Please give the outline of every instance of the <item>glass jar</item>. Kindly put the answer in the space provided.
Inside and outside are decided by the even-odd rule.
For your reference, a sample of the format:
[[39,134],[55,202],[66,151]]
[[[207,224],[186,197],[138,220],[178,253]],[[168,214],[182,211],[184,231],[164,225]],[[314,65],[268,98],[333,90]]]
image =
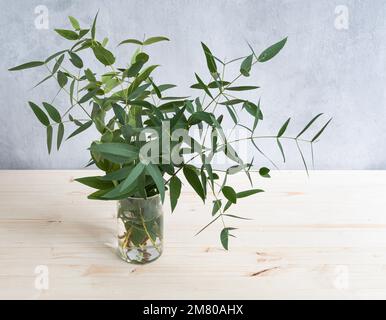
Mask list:
[[155,260],[161,255],[163,247],[163,213],[161,200],[159,195],[146,198],[128,198],[118,201],[118,212],[117,216],[118,222],[118,248],[119,254],[123,260],[131,263],[144,264]]

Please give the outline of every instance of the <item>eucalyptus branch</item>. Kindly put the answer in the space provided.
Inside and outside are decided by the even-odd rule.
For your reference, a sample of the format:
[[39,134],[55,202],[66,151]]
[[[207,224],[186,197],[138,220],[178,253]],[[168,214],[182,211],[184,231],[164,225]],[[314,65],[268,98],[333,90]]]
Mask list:
[[[256,63],[269,61],[281,51],[287,40],[286,38],[267,48],[258,57],[249,43],[252,54],[224,62],[217,58],[203,42],[202,45],[211,81],[207,86],[196,73],[198,84],[191,87],[203,90],[204,94],[202,101],[195,99],[196,109],[190,100],[170,99],[161,105],[162,97],[160,93],[173,87],[175,85],[153,83],[152,71],[159,65],[147,65],[150,57],[143,50],[146,45],[170,40],[163,36],[123,40],[119,45],[140,45],[124,69],[115,68],[116,57],[107,47],[108,40],[98,41],[96,35],[96,15],[90,28],[82,29],[75,17],[69,17],[73,30],[58,29],[54,30],[62,37],[70,41],[76,41],[70,50],[62,50],[52,55],[43,61],[31,61],[8,70],[14,71],[37,67],[45,65],[50,74],[37,84],[39,85],[53,76],[61,87],[50,104],[43,102],[43,109],[31,101],[29,104],[36,117],[45,126],[47,137],[47,148],[51,152],[53,128],[57,129],[57,148],[59,149],[65,130],[64,124],[73,121],[79,127],[66,138],[68,139],[86,130],[94,124],[101,135],[99,141],[92,141],[90,146],[91,160],[88,165],[94,164],[105,172],[105,176],[81,178],[77,181],[98,189],[88,198],[102,200],[121,200],[130,197],[141,197],[146,198],[158,194],[163,202],[167,186],[173,211],[176,207],[181,193],[182,182],[177,175],[182,171],[187,181],[203,201],[209,197],[208,180],[214,197],[214,207],[212,212],[217,216],[196,234],[201,232],[218,219],[222,220],[223,228],[220,235],[221,242],[224,248],[228,249],[229,230],[235,229],[225,225],[224,217],[241,218],[223,213],[238,199],[258,193],[261,189],[253,189],[237,192],[226,182],[230,169],[244,170],[251,182],[250,172],[254,162],[247,163],[239,157],[232,145],[240,141],[249,140],[259,152],[274,164],[256,145],[255,140],[262,139],[275,139],[285,162],[285,155],[280,141],[287,140],[295,142],[308,173],[308,167],[299,142],[309,143],[311,147],[312,161],[314,166],[314,155],[313,144],[321,135],[331,120],[326,123],[312,139],[308,140],[300,137],[322,114],[315,116],[295,138],[284,134],[291,119],[287,120],[276,135],[254,135],[255,129],[263,117],[260,104],[237,98],[235,91],[255,90],[257,86],[232,86],[243,76],[248,77],[252,68]],[[202,128],[206,126],[199,153],[195,147],[191,152],[191,157],[182,164],[167,164],[142,161],[140,150],[147,141],[140,141],[139,129],[146,127],[159,132],[161,123],[166,120],[173,123],[172,130],[183,129],[192,140],[189,129],[196,125]],[[125,227],[125,233],[121,238],[120,249],[130,251],[131,246],[138,248],[138,252],[144,252],[148,246],[158,247],[155,239],[160,240],[160,220],[145,221],[140,211],[137,229],[131,224]],[[85,68],[82,59],[77,53],[82,50],[87,50],[106,68],[112,71],[105,77]],[[222,119],[228,116],[235,122],[231,134],[238,125],[249,131],[251,136],[230,141],[230,136],[226,137],[222,130]],[[237,163],[224,171],[212,167],[213,156],[223,151],[229,159]],[[53,104],[56,98],[62,90],[71,97],[70,106],[62,115]],[[237,103],[243,103],[243,110],[247,111],[254,123],[252,129],[242,124],[233,105]],[[64,121],[64,117],[76,106],[80,107],[91,120],[77,120],[70,117],[70,121]],[[239,73],[229,82],[225,80],[226,66],[241,60]],[[227,113],[218,118],[213,117],[222,99],[226,99]],[[205,146],[210,130],[221,135],[222,142],[212,138],[212,149]],[[79,70],[77,76],[72,74],[62,64],[67,58]],[[197,168],[190,163],[199,156],[203,156],[201,168]],[[93,101],[93,112],[89,113],[83,105],[88,101]],[[219,177],[215,171],[226,172],[221,184],[214,181]],[[258,171],[261,176],[269,177],[269,169],[264,167]],[[83,80],[86,84],[87,91],[83,97],[79,98]],[[135,102],[129,102],[129,94],[136,92]],[[46,64],[59,56],[52,69]],[[71,78],[70,93],[65,87]],[[149,159],[163,158],[158,153]],[[217,67],[216,61],[222,64],[222,70]],[[210,92],[212,88],[217,88],[216,94]],[[240,101],[229,102],[229,97]],[[135,112],[131,112],[131,106],[136,106]],[[229,201],[222,207],[224,198]],[[117,215],[120,219],[124,220],[124,215]],[[146,90],[152,84],[153,90]],[[170,139],[173,132],[168,133]],[[85,76],[81,77],[83,71]]]

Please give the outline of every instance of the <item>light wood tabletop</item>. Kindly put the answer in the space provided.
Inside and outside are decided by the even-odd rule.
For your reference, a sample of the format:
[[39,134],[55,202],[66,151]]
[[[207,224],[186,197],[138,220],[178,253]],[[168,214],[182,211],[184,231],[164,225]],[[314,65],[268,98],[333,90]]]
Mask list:
[[[242,199],[228,212],[253,219],[249,221],[227,218],[226,225],[238,228],[234,233],[238,238],[230,238],[230,251],[223,251],[218,237],[223,225],[218,221],[197,237],[193,235],[211,219],[211,203],[203,205],[200,199],[187,187],[183,193],[176,211],[171,215],[168,202],[165,206],[165,247],[162,257],[147,265],[132,265],[123,261],[115,254],[116,214],[116,202],[87,200],[86,195],[92,190],[75,182],[74,178],[97,173],[92,171],[0,171],[0,298],[7,299],[218,299],[379,298],[386,299],[386,171],[314,171],[308,179],[304,172],[292,171],[273,172],[271,180],[254,175],[255,187],[266,189],[265,193]],[[231,177],[238,192],[249,188],[248,182],[242,174]],[[40,278],[48,274],[43,286]]]

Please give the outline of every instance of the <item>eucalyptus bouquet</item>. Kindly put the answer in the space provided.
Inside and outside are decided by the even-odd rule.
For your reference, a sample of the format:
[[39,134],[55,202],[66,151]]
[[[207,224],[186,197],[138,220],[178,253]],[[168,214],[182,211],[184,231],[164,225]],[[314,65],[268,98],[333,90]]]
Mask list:
[[[106,174],[99,176],[91,176],[76,180],[96,190],[88,198],[102,200],[119,200],[120,205],[118,214],[123,226],[123,232],[120,238],[120,247],[126,249],[138,248],[146,261],[146,250],[151,246],[160,254],[162,239],[162,222],[159,215],[159,205],[153,200],[145,206],[134,203],[136,199],[142,200],[158,198],[163,202],[168,188],[172,211],[176,208],[181,192],[183,176],[204,203],[209,197],[213,203],[212,221],[197,233],[219,219],[223,225],[220,237],[223,248],[228,249],[228,240],[233,228],[227,225],[227,220],[241,218],[226,211],[240,199],[259,193],[264,190],[254,188],[251,173],[257,171],[262,177],[270,178],[268,167],[256,167],[255,162],[241,159],[234,146],[242,140],[247,140],[262,156],[267,157],[257,144],[257,139],[273,139],[285,162],[285,155],[282,142],[288,139],[296,144],[306,169],[307,165],[301,147],[301,142],[313,146],[329,123],[324,124],[314,136],[308,139],[303,138],[307,131],[322,114],[317,115],[295,136],[287,136],[286,131],[291,119],[286,120],[277,133],[270,136],[259,136],[254,133],[263,117],[260,100],[252,101],[239,97],[245,92],[259,89],[254,85],[235,85],[239,79],[249,77],[253,65],[267,62],[279,53],[286,43],[286,38],[257,54],[249,43],[250,52],[246,56],[228,61],[221,61],[205,44],[201,43],[208,70],[208,76],[195,75],[195,83],[190,87],[200,92],[200,97],[175,97],[166,93],[176,85],[159,83],[151,76],[158,65],[149,63],[149,56],[146,52],[147,47],[159,42],[169,41],[167,37],[160,36],[143,39],[128,39],[121,42],[118,46],[131,45],[137,46],[130,60],[126,65],[115,66],[115,55],[107,48],[108,39],[96,40],[96,16],[90,28],[82,28],[74,17],[69,17],[72,26],[71,30],[55,29],[56,33],[73,43],[70,48],[54,53],[45,60],[29,62],[10,69],[14,71],[41,66],[47,70],[48,75],[35,86],[51,79],[56,80],[60,91],[69,95],[67,110],[60,112],[54,100],[40,104],[29,102],[29,106],[46,130],[48,152],[51,152],[55,132],[56,148],[60,148],[66,131],[75,126],[67,140],[94,126],[100,135],[99,139],[91,142],[89,149],[91,157],[88,166],[95,165]],[[251,182],[251,190],[236,190],[227,183],[228,176],[242,171]],[[102,74],[97,74],[85,65],[80,54],[87,50],[91,51],[93,55],[106,69]],[[229,117],[234,129],[245,130],[247,136],[242,139],[232,140],[226,135],[222,124],[225,117]],[[217,154],[225,155],[230,161],[229,167],[220,176],[213,164]],[[232,77],[226,73],[230,64],[239,64],[239,73]],[[239,117],[244,112],[248,117],[248,122],[242,124]],[[73,115],[76,107],[85,115],[80,118]],[[132,213],[129,218],[125,213],[128,209]]]

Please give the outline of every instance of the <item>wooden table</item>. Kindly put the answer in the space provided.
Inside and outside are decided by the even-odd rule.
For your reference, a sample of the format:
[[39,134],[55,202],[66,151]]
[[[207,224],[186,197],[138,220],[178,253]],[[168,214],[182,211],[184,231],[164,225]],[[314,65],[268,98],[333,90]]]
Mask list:
[[[165,228],[166,245],[163,256],[155,262],[143,266],[127,264],[115,255],[115,203],[86,200],[86,195],[92,190],[73,181],[73,178],[96,173],[88,171],[0,171],[0,298],[43,299],[113,298],[120,299],[194,299],[351,298],[386,298],[386,171],[336,171],[312,172],[309,180],[304,172],[274,172],[271,179],[264,179],[254,175],[256,186],[264,188],[266,193],[243,199],[229,212],[254,219],[249,221],[227,219],[228,226],[237,227],[236,238],[230,238],[230,249],[227,253],[221,248],[219,237],[221,222],[214,224],[198,237],[193,236],[196,231],[210,220],[210,205],[204,206],[189,188],[184,192],[177,210],[171,216],[168,203],[165,208],[166,219]],[[232,177],[238,191],[248,188],[248,182],[242,174]],[[34,285],[43,270],[48,271],[48,290]]]

